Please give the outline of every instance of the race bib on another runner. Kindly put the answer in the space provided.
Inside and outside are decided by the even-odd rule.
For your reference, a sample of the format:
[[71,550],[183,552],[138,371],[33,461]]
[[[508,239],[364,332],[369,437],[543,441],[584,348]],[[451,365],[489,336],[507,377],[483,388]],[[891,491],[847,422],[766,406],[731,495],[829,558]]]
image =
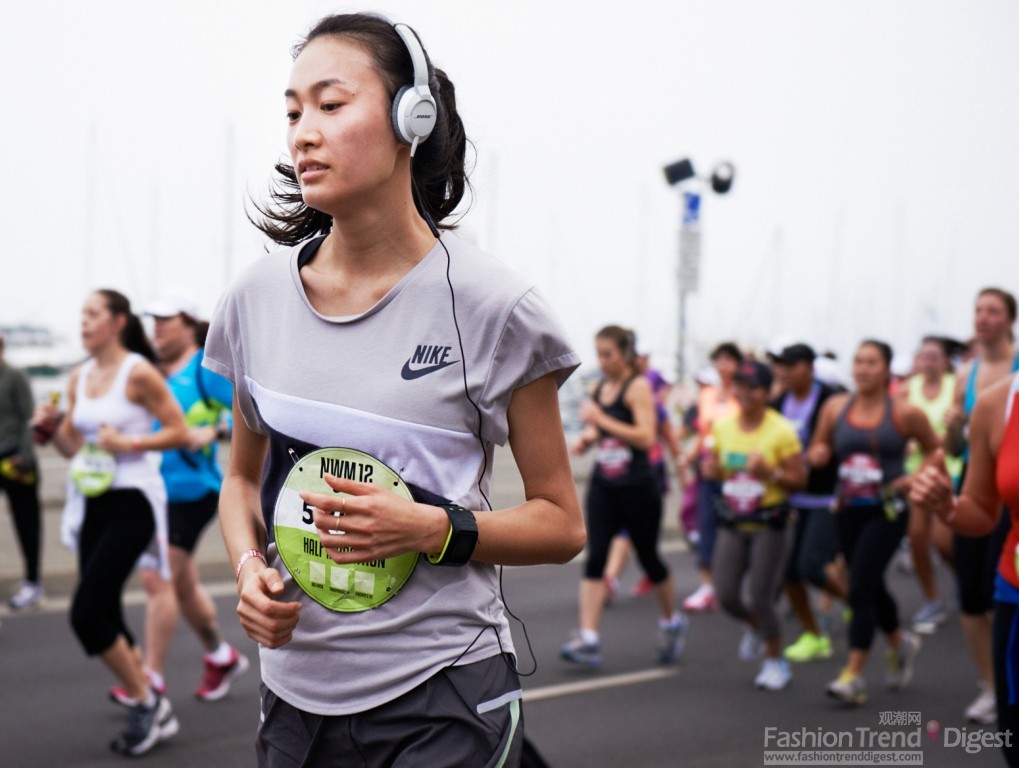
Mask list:
[[748,473],[740,471],[723,482],[721,491],[723,500],[726,506],[737,516],[751,515],[759,509],[765,490],[764,484]]
[[[377,607],[395,596],[413,573],[420,554],[414,552],[378,560],[349,564],[337,564],[328,557],[313,524],[312,508],[302,501],[299,492],[335,493],[324,480],[325,474],[361,482],[369,482],[387,489],[408,500],[414,501],[410,491],[399,475],[378,459],[357,450],[344,448],[323,448],[311,452],[299,460],[289,473],[277,499],[274,512],[274,529],[277,551],[294,580],[307,595],[328,609],[339,612],[357,612]],[[337,530],[342,530],[342,518],[337,516]]]
[[878,462],[873,456],[863,453],[857,453],[850,456],[840,464],[838,472],[840,487],[839,497],[845,502],[858,501],[871,502],[881,500],[881,486],[883,478],[883,472]]
[[632,447],[614,437],[603,437],[599,443],[596,459],[597,468],[600,475],[607,479],[613,480],[622,478],[628,473],[633,456]]
[[117,465],[114,455],[100,448],[95,444],[87,442],[72,460],[70,466],[70,475],[73,483],[79,492],[89,498],[101,495],[111,487],[115,478]]

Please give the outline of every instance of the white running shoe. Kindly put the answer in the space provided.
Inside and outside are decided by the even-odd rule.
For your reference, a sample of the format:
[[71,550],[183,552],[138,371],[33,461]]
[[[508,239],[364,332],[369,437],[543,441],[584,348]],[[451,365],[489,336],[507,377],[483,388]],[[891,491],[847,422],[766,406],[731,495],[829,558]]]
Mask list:
[[967,722],[976,723],[987,725],[994,724],[997,720],[996,698],[994,689],[981,682],[979,684],[981,691],[977,698],[965,709],[965,715]]
[[759,673],[755,679],[755,687],[767,690],[776,691],[785,688],[791,681],[791,672],[788,662],[783,659],[765,659]]
[[42,585],[36,582],[24,581],[8,602],[9,606],[12,610],[21,610],[36,607],[42,599],[44,595],[44,591]]

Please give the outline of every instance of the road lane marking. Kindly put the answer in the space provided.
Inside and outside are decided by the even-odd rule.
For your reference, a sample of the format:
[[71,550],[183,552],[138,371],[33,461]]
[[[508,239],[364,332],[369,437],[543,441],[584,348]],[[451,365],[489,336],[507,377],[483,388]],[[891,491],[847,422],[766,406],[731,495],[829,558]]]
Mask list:
[[644,671],[617,675],[578,682],[553,685],[532,689],[524,689],[524,702],[532,702],[623,686],[640,684],[668,678],[678,675],[678,669],[651,669]]

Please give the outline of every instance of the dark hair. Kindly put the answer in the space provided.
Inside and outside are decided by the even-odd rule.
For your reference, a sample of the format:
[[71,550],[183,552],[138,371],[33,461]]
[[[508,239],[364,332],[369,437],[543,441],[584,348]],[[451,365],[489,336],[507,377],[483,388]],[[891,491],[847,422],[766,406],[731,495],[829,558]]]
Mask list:
[[928,335],[921,338],[921,346],[928,344],[933,344],[939,347],[947,360],[949,372],[954,371],[954,360],[962,354],[965,350],[965,345],[958,341],[949,337],[936,335]]
[[[471,188],[466,167],[467,140],[462,121],[456,109],[455,88],[444,72],[433,67],[428,60],[429,87],[436,100],[437,112],[435,127],[427,140],[419,144],[411,165],[414,199],[419,211],[426,214],[439,229],[454,229],[456,223],[443,223]],[[320,19],[291,52],[294,60],[312,40],[325,36],[347,38],[363,46],[384,82],[391,102],[401,86],[413,83],[413,65],[410,53],[391,22],[380,16],[356,13],[332,15]],[[287,161],[280,161],[275,166],[278,177],[267,205],[255,204],[261,220],[250,219],[254,225],[278,244],[293,245],[315,235],[328,232],[333,224],[330,216],[305,205],[295,170]]]
[[1014,324],[1017,318],[1017,301],[1015,296],[1006,290],[995,287],[988,287],[981,290],[977,296],[978,299],[986,295],[996,296],[1003,304],[1010,319]]
[[595,338],[608,340],[614,343],[621,353],[628,364],[634,365],[636,357],[636,341],[634,332],[617,325],[610,325],[604,327],[596,333]]
[[866,339],[860,342],[859,347],[870,346],[878,350],[887,368],[890,369],[893,356],[893,350],[891,346],[885,342],[873,339]]
[[743,362],[744,356],[737,345],[733,342],[722,342],[714,348],[709,357],[710,361],[714,361],[721,356],[726,356],[732,358],[738,363]]
[[124,316],[126,321],[119,338],[121,344],[128,350],[139,354],[154,363],[156,359],[156,355],[149,342],[139,317],[132,312],[129,299],[121,293],[112,289],[99,289],[95,292],[104,298],[108,310],[115,316]]
[[199,320],[186,313],[181,312],[180,316],[185,326],[191,329],[196,345],[201,348],[205,346],[210,326],[209,321]]

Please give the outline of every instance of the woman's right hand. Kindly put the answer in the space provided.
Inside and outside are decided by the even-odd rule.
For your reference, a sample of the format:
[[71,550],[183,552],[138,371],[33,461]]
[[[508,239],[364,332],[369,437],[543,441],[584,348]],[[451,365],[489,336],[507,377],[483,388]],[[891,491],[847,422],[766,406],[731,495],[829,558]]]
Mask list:
[[809,446],[805,456],[808,467],[816,468],[826,466],[831,460],[832,454],[830,446],[824,443],[814,443]]
[[35,408],[30,422],[33,432],[34,439],[40,444],[47,443],[60,424],[63,414],[54,403],[40,403]]
[[269,648],[279,648],[290,641],[299,619],[301,602],[279,602],[278,597],[283,593],[284,587],[279,572],[252,557],[244,566],[239,577],[238,591],[240,599],[236,609],[243,629],[251,639]]
[[909,501],[912,506],[928,514],[933,513],[947,523],[951,523],[955,513],[957,504],[954,492],[954,485],[946,466],[943,449],[937,449],[930,462],[913,475],[909,493]]
[[31,420],[31,426],[50,427],[55,428],[63,415],[56,405],[47,402],[38,404],[35,408]]

